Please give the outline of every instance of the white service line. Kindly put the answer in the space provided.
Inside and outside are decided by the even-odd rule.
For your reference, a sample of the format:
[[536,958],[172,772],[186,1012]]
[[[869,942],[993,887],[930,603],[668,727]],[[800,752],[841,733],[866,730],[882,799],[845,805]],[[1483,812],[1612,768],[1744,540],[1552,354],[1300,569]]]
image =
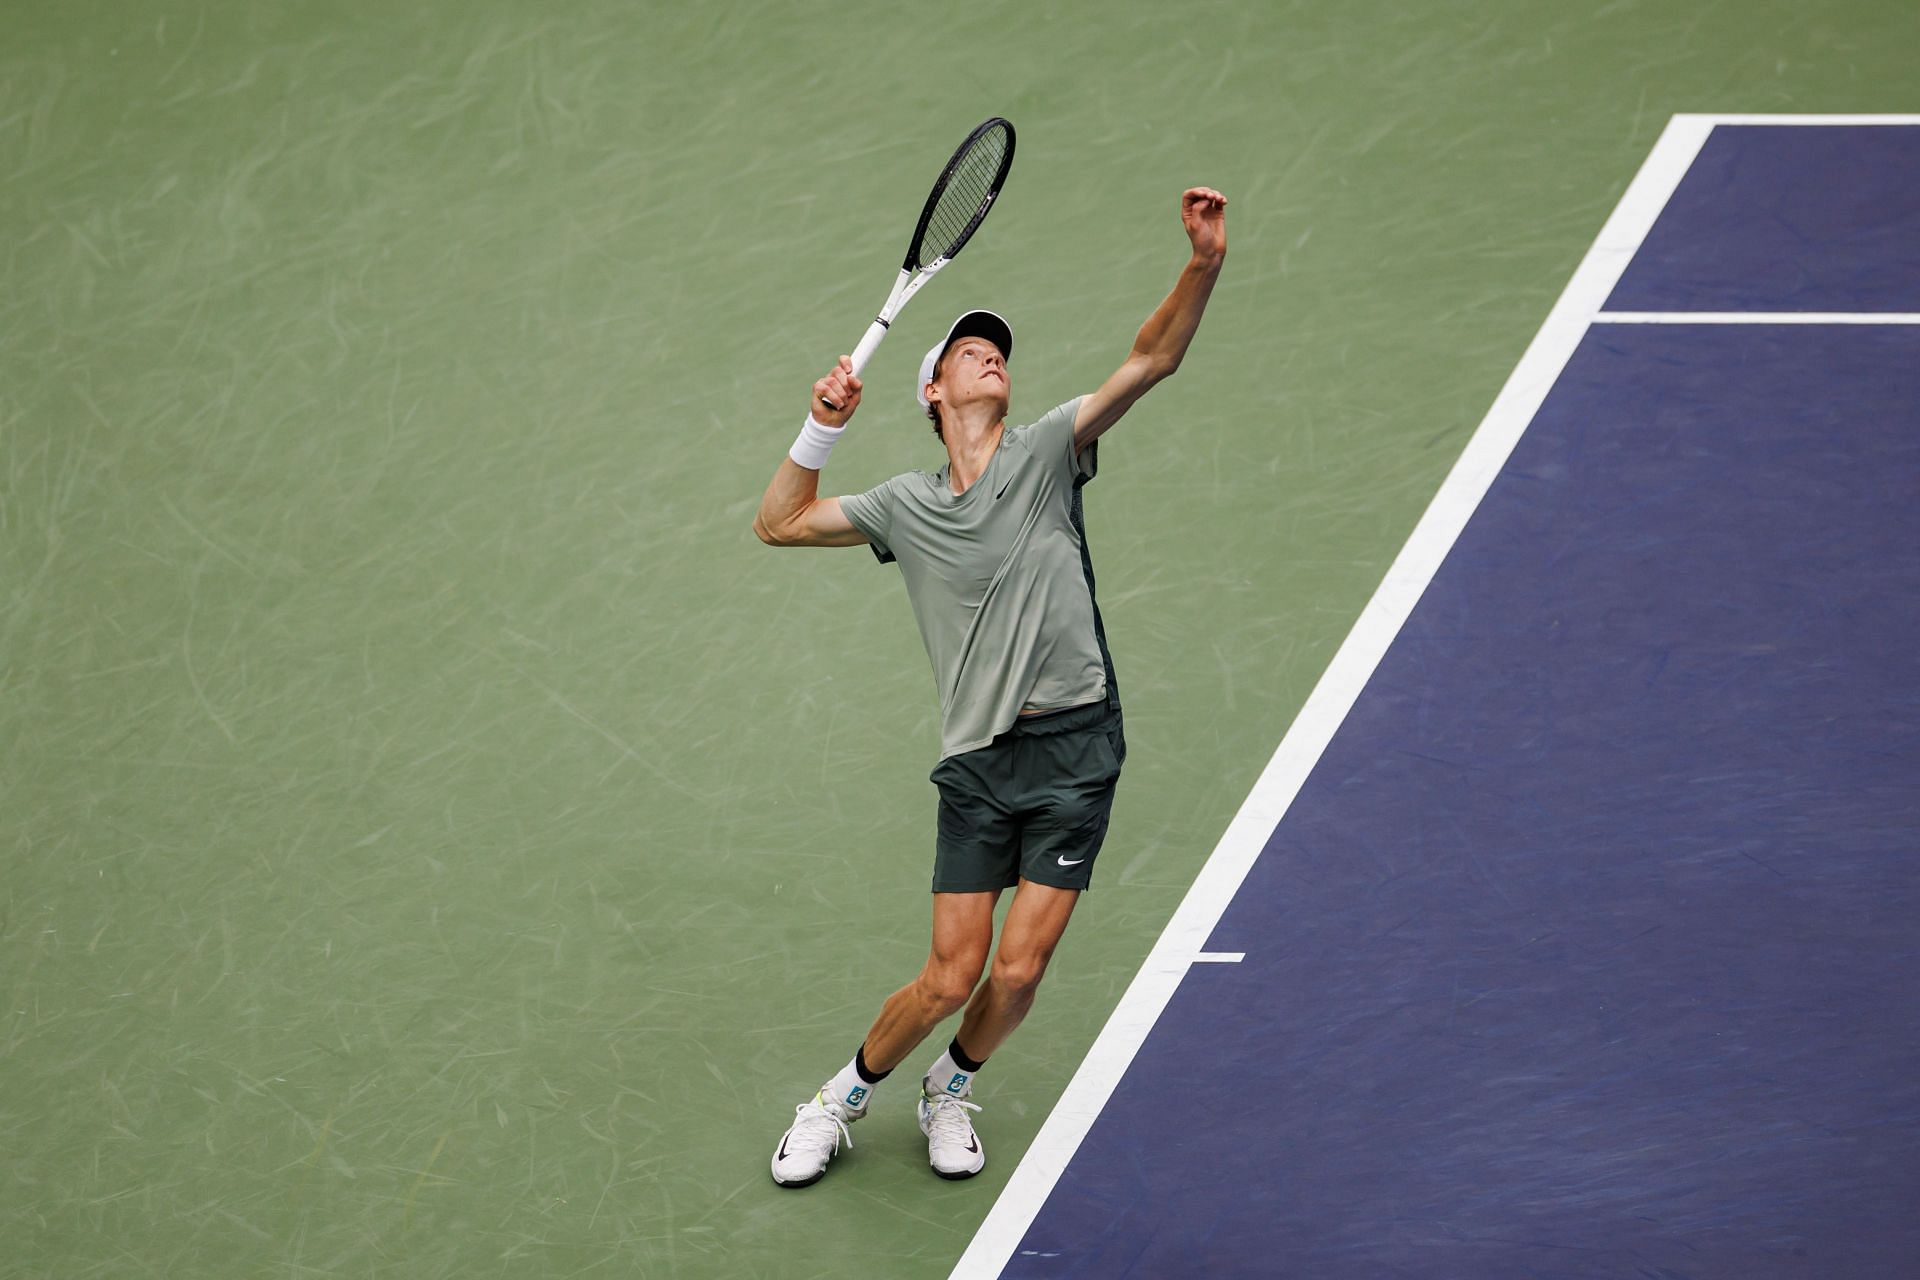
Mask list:
[[1602,312],[1593,317],[1596,324],[1742,325],[1920,325],[1920,313],[1831,313],[1809,312],[1768,313],[1752,312]]
[[1189,890],[955,1268],[950,1280],[990,1280],[1000,1274],[1194,960],[1206,954],[1204,946],[1260,852],[1519,439],[1708,136],[1716,118],[1692,114],[1673,117],[1496,399]]
[[1807,126],[1920,125],[1920,114],[1833,114],[1829,115],[1761,114],[1742,114],[1738,113],[1716,114],[1684,113],[1673,115],[1672,122],[1704,122],[1708,125],[1803,127]]

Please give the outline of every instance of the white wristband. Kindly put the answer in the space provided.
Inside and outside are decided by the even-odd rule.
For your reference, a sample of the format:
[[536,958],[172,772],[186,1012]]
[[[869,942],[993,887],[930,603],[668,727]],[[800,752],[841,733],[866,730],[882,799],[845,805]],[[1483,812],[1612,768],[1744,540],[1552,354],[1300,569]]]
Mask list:
[[817,471],[823,469],[834,446],[844,432],[845,427],[835,428],[819,423],[809,414],[788,455],[798,466]]

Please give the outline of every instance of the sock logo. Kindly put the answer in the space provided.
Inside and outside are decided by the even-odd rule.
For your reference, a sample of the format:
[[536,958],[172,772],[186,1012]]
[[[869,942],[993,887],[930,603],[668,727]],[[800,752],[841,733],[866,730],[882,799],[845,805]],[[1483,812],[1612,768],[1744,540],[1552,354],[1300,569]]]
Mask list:
[[969,1079],[968,1073],[956,1072],[946,1088],[950,1094],[959,1095],[964,1091]]
[[850,1108],[858,1108],[863,1104],[870,1091],[866,1086],[856,1086],[847,1093],[844,1104]]

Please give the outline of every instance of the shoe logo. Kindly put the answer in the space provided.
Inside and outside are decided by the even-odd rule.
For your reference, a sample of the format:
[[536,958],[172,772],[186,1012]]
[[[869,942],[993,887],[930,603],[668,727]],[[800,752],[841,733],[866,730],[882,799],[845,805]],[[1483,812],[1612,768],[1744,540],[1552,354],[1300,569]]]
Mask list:
[[978,1145],[976,1136],[970,1133],[968,1141],[967,1148],[970,1153],[978,1153],[980,1149]]
[[947,1092],[957,1096],[964,1091],[969,1078],[968,1073],[956,1073],[946,1088]]
[[789,1133],[783,1136],[780,1148],[777,1159],[785,1159],[787,1154],[787,1144],[792,1132],[790,1130]]
[[845,1105],[850,1108],[857,1108],[861,1106],[870,1091],[865,1086],[856,1086],[847,1093],[845,1100]]
[[1059,865],[1063,867],[1069,867],[1078,865],[1087,859],[1084,857],[1072,860],[1068,860],[1061,856],[1056,859]]

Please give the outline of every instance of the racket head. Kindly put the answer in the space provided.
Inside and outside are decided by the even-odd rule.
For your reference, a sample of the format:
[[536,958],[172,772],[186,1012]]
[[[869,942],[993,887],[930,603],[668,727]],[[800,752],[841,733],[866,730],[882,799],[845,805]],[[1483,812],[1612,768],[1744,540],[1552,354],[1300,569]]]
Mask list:
[[915,273],[927,265],[953,258],[973,235],[992,207],[1009,172],[1015,150],[1015,131],[1010,121],[994,116],[973,129],[948,160],[922,209],[902,270]]

